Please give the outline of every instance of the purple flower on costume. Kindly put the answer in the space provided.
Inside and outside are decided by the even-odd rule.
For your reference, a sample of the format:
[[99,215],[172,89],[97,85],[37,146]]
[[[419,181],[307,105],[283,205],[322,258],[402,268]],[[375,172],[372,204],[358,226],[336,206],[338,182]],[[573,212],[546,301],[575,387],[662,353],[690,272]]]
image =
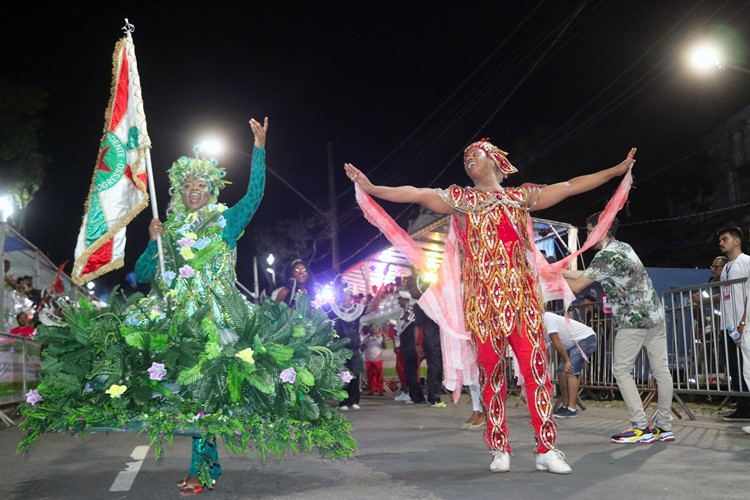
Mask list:
[[296,378],[296,371],[291,367],[289,367],[281,372],[280,377],[282,381],[290,383],[294,383],[294,382]]
[[205,416],[205,412],[202,410],[200,410],[197,415],[198,418],[201,418]]
[[177,241],[177,242],[181,249],[182,248],[189,247],[193,247],[195,244],[195,240],[194,240],[190,238],[183,238]]
[[176,276],[176,273],[173,271],[166,271],[163,276],[163,277],[164,282],[168,285],[172,285],[171,284]]
[[34,406],[40,401],[43,399],[37,390],[33,389],[26,393],[26,402]]
[[186,264],[186,265],[182,267],[179,270],[181,279],[182,278],[192,278],[195,274],[195,273],[194,269],[190,266]]
[[166,370],[164,364],[153,362],[151,367],[147,370],[150,374],[150,380],[162,380],[166,374]]
[[339,375],[341,379],[344,383],[349,383],[353,378],[352,374],[348,371],[341,371]]
[[84,387],[83,389],[83,393],[86,394],[93,392],[93,388],[91,387],[90,383],[87,382]]

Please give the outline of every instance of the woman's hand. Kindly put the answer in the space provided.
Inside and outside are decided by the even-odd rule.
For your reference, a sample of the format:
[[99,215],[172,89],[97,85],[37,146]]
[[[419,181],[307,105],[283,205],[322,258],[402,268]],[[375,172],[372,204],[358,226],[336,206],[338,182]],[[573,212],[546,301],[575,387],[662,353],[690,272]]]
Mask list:
[[365,192],[370,193],[373,185],[369,180],[365,174],[358,169],[351,163],[345,163],[344,166],[347,175],[351,181],[359,185]]
[[616,177],[617,176],[624,175],[634,164],[636,160],[633,158],[638,148],[631,148],[624,161],[614,167],[613,168]]
[[268,117],[265,117],[263,125],[254,119],[252,119],[249,121],[252,131],[254,135],[254,144],[256,148],[263,148],[265,144],[268,127]]
[[567,373],[573,371],[573,367],[571,363],[568,361],[569,362],[565,362],[563,366],[563,371]]
[[153,218],[149,225],[149,233],[150,239],[155,241],[157,238],[157,234],[164,234],[164,229],[161,223],[157,218]]

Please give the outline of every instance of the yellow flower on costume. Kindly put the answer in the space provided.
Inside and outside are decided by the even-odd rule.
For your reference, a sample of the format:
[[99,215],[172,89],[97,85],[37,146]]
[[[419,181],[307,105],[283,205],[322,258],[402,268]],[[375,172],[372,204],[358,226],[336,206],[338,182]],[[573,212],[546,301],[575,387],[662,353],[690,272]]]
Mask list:
[[198,238],[197,234],[195,232],[189,231],[184,233],[183,233],[185,237],[193,240],[197,240]]
[[111,398],[119,398],[127,389],[127,387],[123,385],[120,385],[112,384],[109,389],[105,392],[110,395]]
[[194,255],[194,254],[191,248],[192,247],[185,247],[181,248],[180,252],[183,258],[187,260],[193,259]]
[[253,356],[254,352],[251,348],[247,348],[243,350],[234,355],[241,359],[249,364],[254,364],[254,361]]
[[220,213],[225,211],[228,208],[227,205],[223,204],[218,204],[218,210]]

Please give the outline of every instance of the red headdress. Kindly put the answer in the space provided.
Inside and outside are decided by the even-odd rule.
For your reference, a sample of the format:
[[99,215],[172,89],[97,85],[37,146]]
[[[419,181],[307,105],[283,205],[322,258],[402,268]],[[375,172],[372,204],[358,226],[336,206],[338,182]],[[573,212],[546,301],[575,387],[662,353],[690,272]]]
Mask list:
[[464,150],[465,154],[470,148],[478,148],[484,151],[493,162],[498,170],[505,176],[507,176],[518,171],[508,160],[507,157],[508,153],[500,149],[496,146],[489,142],[489,138],[483,138],[471,144]]

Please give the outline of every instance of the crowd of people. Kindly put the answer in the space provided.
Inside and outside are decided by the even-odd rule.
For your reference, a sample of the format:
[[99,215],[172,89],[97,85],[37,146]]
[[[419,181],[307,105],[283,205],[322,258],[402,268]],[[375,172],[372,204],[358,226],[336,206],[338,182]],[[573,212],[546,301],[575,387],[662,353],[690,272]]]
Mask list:
[[[437,324],[422,311],[409,289],[414,287],[411,280],[398,277],[391,283],[377,288],[369,300],[357,303],[356,297],[345,283],[340,292],[341,300],[322,305],[334,322],[337,334],[350,340],[349,346],[353,354],[347,366],[356,377],[349,384],[347,390],[349,397],[338,404],[341,410],[359,409],[359,386],[364,386],[368,394],[382,396],[386,393],[397,392],[394,400],[410,404],[427,403],[435,407],[445,406],[441,400],[443,371],[439,332]],[[387,342],[391,345],[395,356],[395,368],[399,385],[386,383],[383,370]],[[391,321],[365,316],[377,311],[381,302],[386,302],[389,297],[396,298],[397,308],[389,313],[395,317]],[[426,379],[427,393],[426,397],[419,370],[423,359],[427,363],[427,375]],[[366,379],[359,380],[363,366]],[[363,316],[366,322],[360,325]]]

